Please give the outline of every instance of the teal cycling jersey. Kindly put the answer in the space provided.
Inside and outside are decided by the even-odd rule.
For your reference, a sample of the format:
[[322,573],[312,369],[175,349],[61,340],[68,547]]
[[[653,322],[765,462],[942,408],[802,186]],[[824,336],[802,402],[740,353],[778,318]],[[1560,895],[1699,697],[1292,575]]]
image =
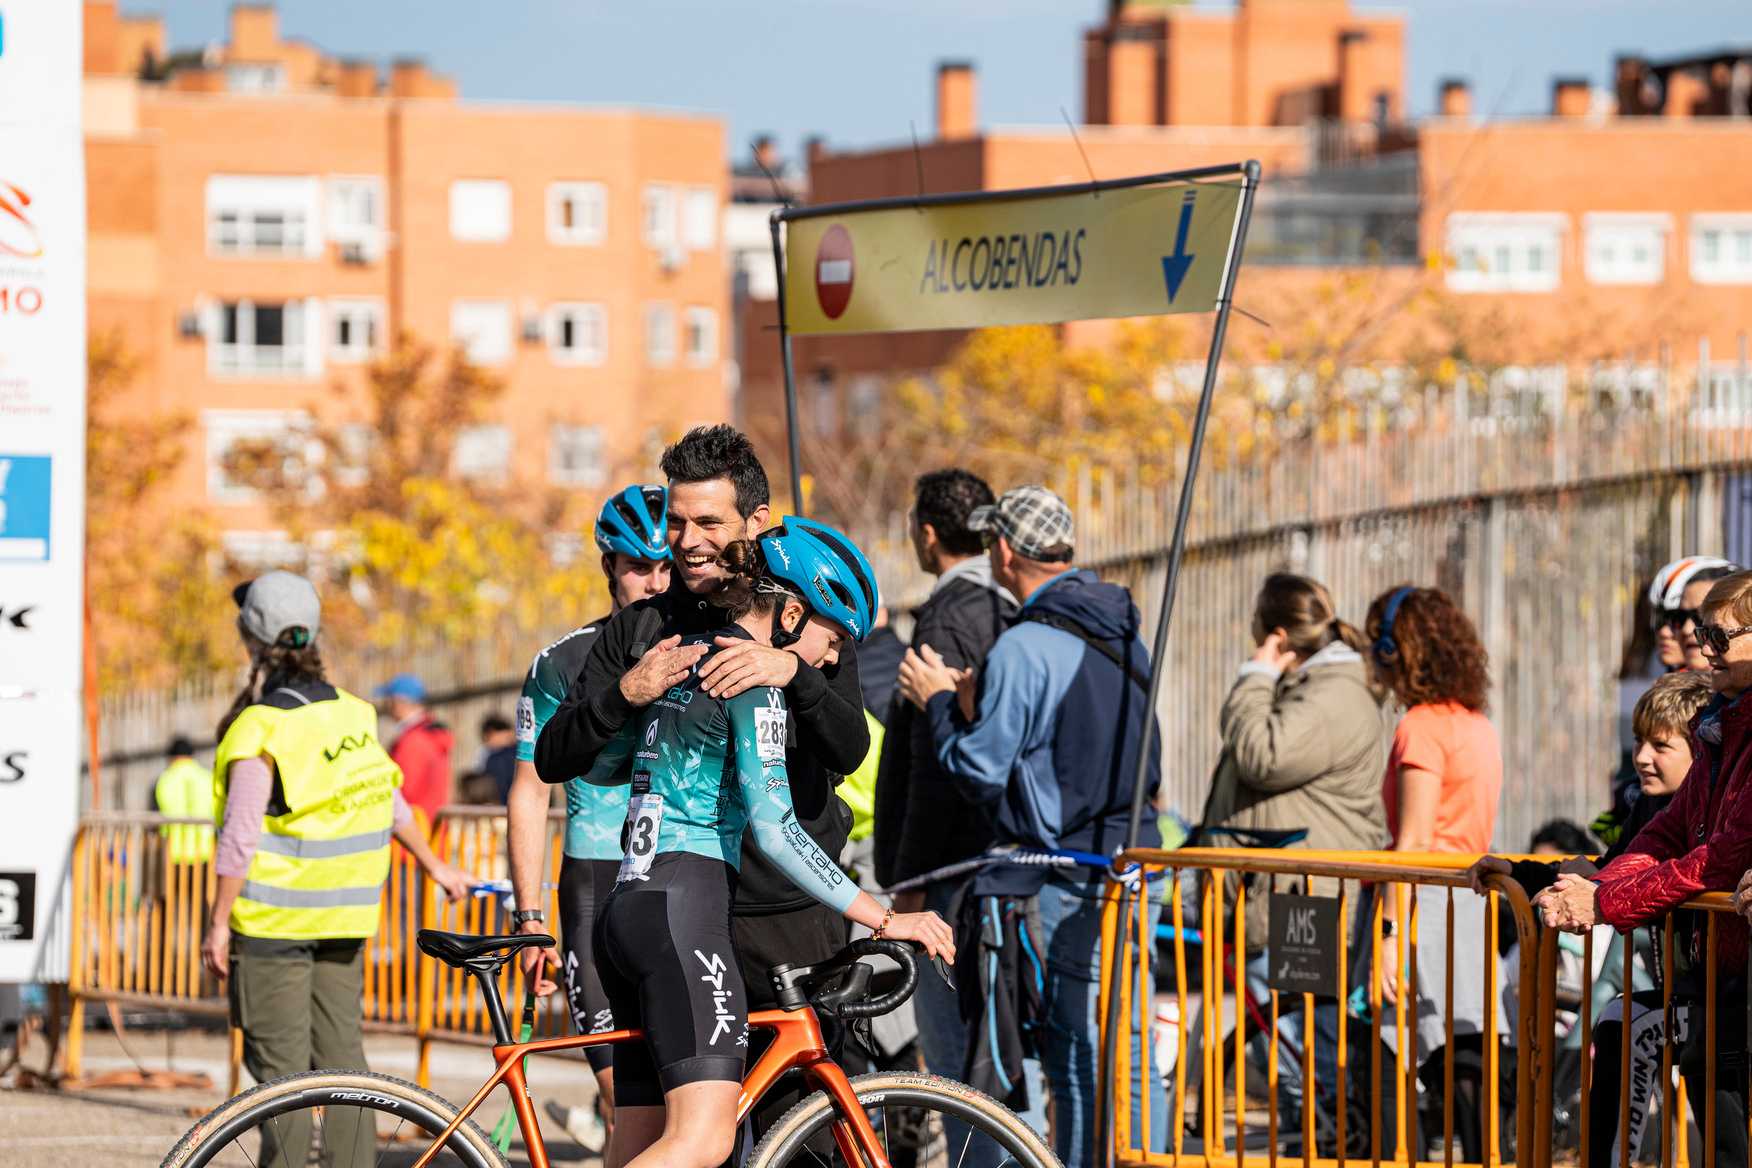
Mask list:
[[[523,683],[516,710],[517,760],[533,762],[535,743],[544,725],[565,698],[574,680],[580,676],[596,635],[607,618],[585,625],[538,652]],[[626,810],[626,794],[573,779],[565,784],[567,820],[563,850],[567,857],[586,860],[620,860],[622,853],[620,834]]]
[[[619,882],[643,879],[656,855],[683,852],[719,860],[740,871],[740,851],[745,827],[762,853],[803,891],[842,913],[855,898],[859,889],[809,835],[796,818],[786,766],[788,716],[783,690],[760,686],[728,700],[714,699],[699,687],[697,670],[639,713],[601,754],[586,779],[593,784],[626,783],[631,759],[632,798],[626,803],[625,850]],[[748,637],[738,625],[683,639],[682,644],[712,644],[717,636]]]

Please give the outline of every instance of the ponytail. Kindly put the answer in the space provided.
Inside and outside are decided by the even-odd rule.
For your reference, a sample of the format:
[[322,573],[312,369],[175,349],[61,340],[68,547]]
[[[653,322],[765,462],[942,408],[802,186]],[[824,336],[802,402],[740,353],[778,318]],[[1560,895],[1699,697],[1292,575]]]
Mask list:
[[1365,653],[1369,645],[1369,641],[1359,629],[1335,615],[1329,627],[1333,639],[1341,641],[1349,647],[1359,653]]
[[327,682],[320,651],[305,629],[288,629],[274,646],[264,646],[252,638],[245,638],[251,649],[251,667],[248,679],[217,726],[217,738],[222,741],[230,727],[248,707],[259,702],[264,694],[275,688],[306,682]]

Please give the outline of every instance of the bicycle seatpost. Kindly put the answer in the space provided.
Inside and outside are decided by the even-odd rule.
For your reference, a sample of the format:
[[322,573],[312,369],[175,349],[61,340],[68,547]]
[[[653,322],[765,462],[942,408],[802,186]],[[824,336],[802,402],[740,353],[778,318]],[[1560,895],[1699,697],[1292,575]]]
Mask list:
[[504,962],[503,958],[487,958],[468,961],[464,965],[477,982],[484,998],[490,1025],[497,1045],[510,1045],[513,1041],[511,1029],[496,984],[496,974]]

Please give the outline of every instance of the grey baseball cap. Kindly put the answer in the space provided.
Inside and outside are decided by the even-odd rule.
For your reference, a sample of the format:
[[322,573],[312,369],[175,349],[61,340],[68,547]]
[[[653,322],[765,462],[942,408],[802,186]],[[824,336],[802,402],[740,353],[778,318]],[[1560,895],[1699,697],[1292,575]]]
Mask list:
[[1074,522],[1071,510],[1061,497],[1043,486],[1028,485],[1007,490],[994,504],[977,507],[970,513],[967,523],[969,529],[978,532],[990,531],[1003,537],[1018,554],[1030,559],[1039,559],[1053,549],[1074,545]]
[[283,633],[296,627],[307,630],[309,639],[314,640],[320,628],[320,602],[314,586],[304,577],[289,572],[275,570],[239,585],[232,595],[239,608],[239,622],[247,633],[266,644],[274,645]]

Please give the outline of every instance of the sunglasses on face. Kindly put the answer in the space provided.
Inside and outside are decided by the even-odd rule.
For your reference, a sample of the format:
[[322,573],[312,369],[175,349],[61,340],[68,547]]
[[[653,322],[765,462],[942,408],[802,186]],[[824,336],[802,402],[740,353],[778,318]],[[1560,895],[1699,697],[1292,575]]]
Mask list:
[[1700,645],[1718,657],[1725,655],[1732,641],[1741,636],[1752,632],[1752,626],[1725,628],[1721,626],[1698,623],[1694,629],[1694,635]]
[[1701,614],[1699,610],[1682,608],[1668,611],[1658,615],[1652,623],[1655,631],[1668,627],[1677,634],[1682,633],[1686,623],[1696,624],[1701,623]]

